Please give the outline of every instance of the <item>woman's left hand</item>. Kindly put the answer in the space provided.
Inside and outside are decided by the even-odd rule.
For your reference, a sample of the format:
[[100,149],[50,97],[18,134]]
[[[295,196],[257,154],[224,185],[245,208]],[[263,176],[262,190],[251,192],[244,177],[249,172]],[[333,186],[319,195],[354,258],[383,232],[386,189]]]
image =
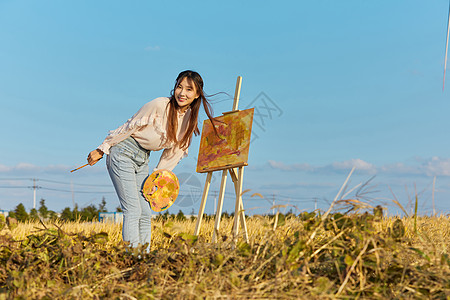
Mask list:
[[156,185],[154,186],[153,186],[151,190],[148,192],[147,193],[148,196],[150,196],[154,194],[157,190],[158,189]]

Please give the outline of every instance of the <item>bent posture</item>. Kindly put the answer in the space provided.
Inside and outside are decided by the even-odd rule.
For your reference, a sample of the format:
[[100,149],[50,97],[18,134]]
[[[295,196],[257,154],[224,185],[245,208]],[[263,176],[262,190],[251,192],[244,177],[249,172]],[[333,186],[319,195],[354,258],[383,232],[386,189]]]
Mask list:
[[124,124],[109,134],[98,148],[89,153],[88,158],[89,165],[95,165],[106,153],[107,157],[106,162],[108,171],[118,196],[124,217],[122,234],[124,241],[130,242],[131,246],[135,247],[139,244],[143,245],[148,243],[149,250],[151,238],[151,210],[142,193],[143,182],[150,172],[148,164],[150,152],[163,150],[159,163],[153,170],[165,169],[172,170],[187,153],[193,134],[198,135],[199,131],[197,124],[200,105],[202,105],[208,117],[212,122],[211,107],[203,92],[203,78],[196,72],[188,70],[180,73],[176,79],[174,88],[170,96],[157,98],[147,103],[131,118]]

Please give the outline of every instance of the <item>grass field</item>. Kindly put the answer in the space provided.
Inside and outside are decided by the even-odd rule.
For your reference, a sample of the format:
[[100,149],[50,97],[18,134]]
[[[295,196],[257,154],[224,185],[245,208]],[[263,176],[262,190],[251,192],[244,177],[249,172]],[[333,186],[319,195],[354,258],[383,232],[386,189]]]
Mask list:
[[274,230],[274,217],[249,217],[247,221],[250,244],[245,243],[241,237],[235,245],[231,237],[232,219],[222,219],[218,243],[211,243],[214,220],[205,220],[199,237],[193,236],[195,220],[153,220],[151,251],[147,254],[139,249],[130,250],[121,240],[121,225],[108,223],[20,223],[12,231],[6,227],[0,232],[0,299],[181,299],[423,299],[450,299],[450,216],[397,218],[385,218],[371,212],[355,214],[334,213],[322,220],[320,216],[305,213],[299,216],[280,217]]

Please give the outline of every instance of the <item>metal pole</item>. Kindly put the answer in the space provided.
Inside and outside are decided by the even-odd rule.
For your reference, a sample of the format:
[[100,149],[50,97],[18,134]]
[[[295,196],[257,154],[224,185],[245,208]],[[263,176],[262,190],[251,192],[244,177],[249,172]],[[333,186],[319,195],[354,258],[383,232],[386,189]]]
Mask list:
[[36,190],[37,188],[36,183],[36,179],[33,179],[33,208],[36,209]]

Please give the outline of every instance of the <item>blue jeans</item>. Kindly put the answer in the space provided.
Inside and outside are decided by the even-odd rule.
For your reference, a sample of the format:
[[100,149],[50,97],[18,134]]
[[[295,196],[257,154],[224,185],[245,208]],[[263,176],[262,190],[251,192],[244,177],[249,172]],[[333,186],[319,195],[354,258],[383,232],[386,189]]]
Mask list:
[[112,147],[106,161],[108,171],[118,196],[123,213],[123,228],[122,232],[123,240],[129,242],[132,247],[148,243],[148,249],[150,249],[151,235],[151,210],[150,205],[145,199],[141,191],[143,186],[144,181],[148,175],[149,169],[148,163],[150,151],[143,149],[131,136],[118,144]]

